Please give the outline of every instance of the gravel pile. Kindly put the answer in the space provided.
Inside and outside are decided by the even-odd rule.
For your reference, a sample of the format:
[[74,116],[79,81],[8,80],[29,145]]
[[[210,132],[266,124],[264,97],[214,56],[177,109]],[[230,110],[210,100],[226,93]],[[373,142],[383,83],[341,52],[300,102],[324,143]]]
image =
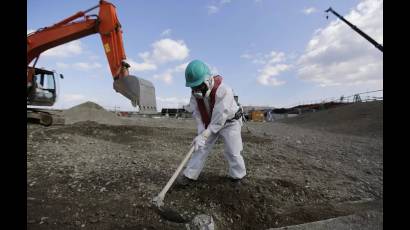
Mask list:
[[79,122],[88,121],[93,121],[101,124],[122,125],[121,119],[115,114],[106,110],[98,104],[89,101],[73,107],[63,112],[65,119],[65,124],[71,124]]
[[282,120],[281,122],[292,125],[324,131],[361,136],[378,137],[382,137],[383,131],[383,101],[376,101],[372,102],[356,103],[316,112],[303,114],[299,116]]

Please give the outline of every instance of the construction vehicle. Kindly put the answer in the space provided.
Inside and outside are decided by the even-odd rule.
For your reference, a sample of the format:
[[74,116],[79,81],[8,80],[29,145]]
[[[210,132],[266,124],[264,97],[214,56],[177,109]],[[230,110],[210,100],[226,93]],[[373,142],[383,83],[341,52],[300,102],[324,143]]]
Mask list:
[[[105,53],[108,60],[113,80],[113,86],[114,90],[129,99],[134,107],[138,106],[141,113],[156,112],[156,108],[155,89],[152,83],[146,80],[130,75],[128,70],[130,66],[126,61],[126,57],[123,44],[121,25],[117,17],[115,6],[107,1],[101,0],[98,5],[84,11],[80,11],[69,17],[51,26],[42,28],[27,35],[27,106],[53,106],[56,101],[57,95],[56,79],[57,75],[56,71],[51,71],[40,68],[36,68],[36,64],[41,54],[46,51],[57,46],[97,33],[100,35]],[[53,122],[52,114],[38,109],[28,107],[27,114],[28,118],[37,119],[42,125],[51,125]],[[92,14],[87,16],[87,13],[99,7],[98,15]],[[61,74],[59,78],[64,78]],[[33,65],[28,65],[33,62]]]
[[[383,52],[383,47],[382,45],[378,43],[373,39],[361,30],[359,28],[348,21],[343,17],[335,11],[330,7],[324,12],[328,13],[330,12],[332,13],[337,17],[344,22],[350,27],[354,30],[371,43],[378,49],[382,52]],[[328,19],[328,16],[325,17]]]
[[259,122],[263,122],[265,117],[264,116],[264,112],[259,110],[253,110],[255,111],[251,111],[250,114],[250,120],[252,121]]

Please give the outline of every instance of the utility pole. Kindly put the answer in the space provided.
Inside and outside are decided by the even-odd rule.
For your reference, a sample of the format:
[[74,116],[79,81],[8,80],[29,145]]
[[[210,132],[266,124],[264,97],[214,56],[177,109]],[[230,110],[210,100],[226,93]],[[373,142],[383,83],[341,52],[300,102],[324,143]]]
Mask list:
[[[354,30],[362,36],[371,43],[382,52],[383,52],[383,47],[382,45],[378,43],[373,39],[358,28],[345,19],[331,8],[330,6],[329,9],[324,12],[328,13],[329,11],[331,12],[340,19],[347,24]],[[328,16],[325,17],[328,19]]]

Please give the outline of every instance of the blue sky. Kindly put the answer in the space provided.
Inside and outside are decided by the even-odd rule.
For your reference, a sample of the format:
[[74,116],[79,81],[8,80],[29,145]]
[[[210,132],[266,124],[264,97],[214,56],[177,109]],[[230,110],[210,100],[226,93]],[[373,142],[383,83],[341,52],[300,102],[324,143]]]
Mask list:
[[[117,13],[122,26],[125,49],[128,60],[132,67],[131,73],[154,83],[158,107],[180,107],[188,102],[190,90],[184,86],[184,68],[190,60],[201,59],[210,65],[213,71],[224,77],[224,82],[233,88],[243,105],[268,105],[277,107],[290,106],[297,103],[379,89],[383,89],[383,57],[381,52],[332,15],[326,20],[324,11],[330,6],[380,43],[383,43],[383,0],[318,0],[314,1],[288,0],[252,0],[176,1],[164,0],[160,1],[112,0],[117,9]],[[126,110],[135,110],[127,99],[112,89],[112,80],[99,35],[95,34],[53,49],[42,55],[36,66],[55,70],[64,74],[65,78],[59,82],[60,97],[54,108],[66,108],[90,100],[108,108],[116,106]],[[28,0],[27,19],[27,30],[31,31],[42,27],[51,25],[81,10],[85,10],[97,4],[97,0]]]

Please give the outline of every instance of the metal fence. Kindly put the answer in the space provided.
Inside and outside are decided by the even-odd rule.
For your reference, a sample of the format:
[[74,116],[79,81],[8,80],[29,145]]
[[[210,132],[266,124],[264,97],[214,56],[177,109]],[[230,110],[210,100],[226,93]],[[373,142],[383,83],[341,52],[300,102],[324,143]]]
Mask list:
[[363,102],[374,101],[379,100],[383,100],[383,90],[375,90],[377,91],[372,91],[360,93],[344,97],[345,96],[341,96],[338,102],[346,103]]
[[374,101],[383,100],[383,89],[380,90],[370,91],[369,91],[346,96],[343,95],[339,97],[332,97],[321,99],[314,100],[300,101],[297,103],[295,103],[288,107],[286,108],[292,108],[298,106],[304,105],[319,104],[323,104],[332,102],[339,103],[348,103],[363,102]]

